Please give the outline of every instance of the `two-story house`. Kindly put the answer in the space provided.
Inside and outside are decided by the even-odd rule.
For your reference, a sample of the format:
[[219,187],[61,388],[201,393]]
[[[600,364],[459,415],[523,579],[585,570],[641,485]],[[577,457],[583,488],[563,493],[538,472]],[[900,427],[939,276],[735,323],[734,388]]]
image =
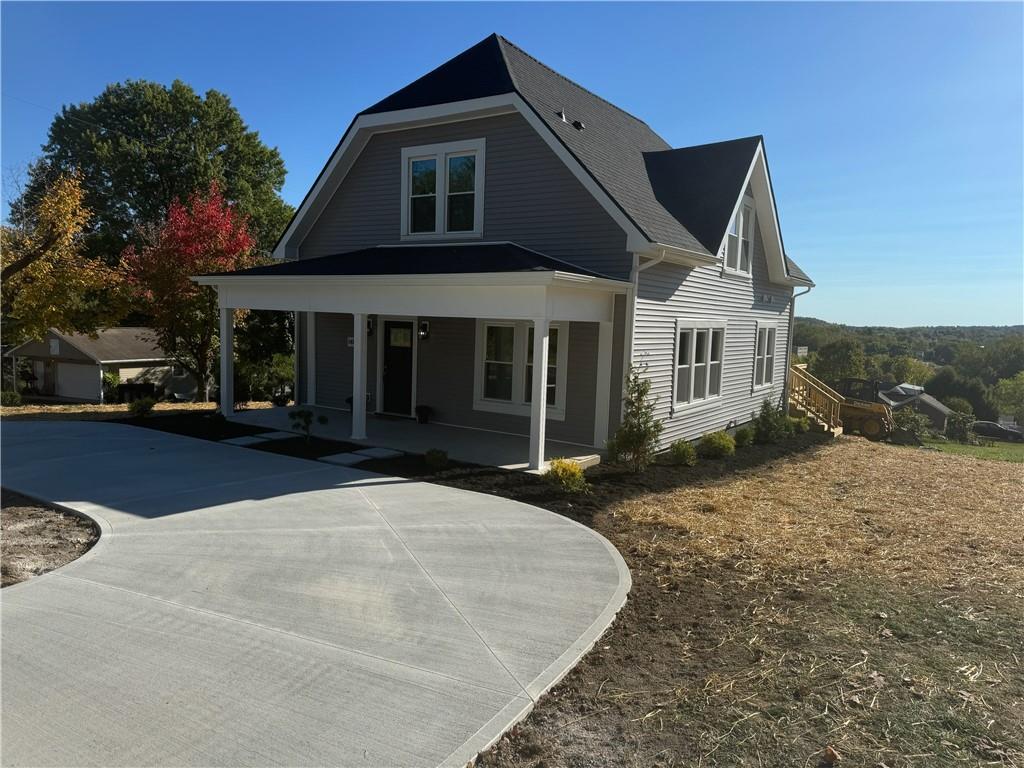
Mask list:
[[[197,278],[219,291],[224,349],[231,352],[231,308],[255,308],[297,312],[297,400],[350,412],[352,438],[367,439],[367,414],[384,414],[412,417],[417,405],[429,406],[437,423],[527,436],[529,466],[543,467],[546,439],[601,449],[620,421],[624,380],[632,364],[651,380],[665,444],[750,420],[765,399],[783,404],[791,336],[794,288],[814,285],[785,252],[762,137],[673,149],[649,125],[559,74],[498,35],[491,36],[356,116],[275,247],[276,265]],[[231,402],[231,353],[222,356],[222,402]]]

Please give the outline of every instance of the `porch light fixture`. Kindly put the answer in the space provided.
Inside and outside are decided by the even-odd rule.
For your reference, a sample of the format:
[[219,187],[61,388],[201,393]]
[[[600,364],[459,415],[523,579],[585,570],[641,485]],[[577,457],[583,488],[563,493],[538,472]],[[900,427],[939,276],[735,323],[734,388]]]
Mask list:
[[430,324],[428,320],[423,320],[419,322],[418,329],[418,335],[420,340],[425,340],[429,338],[430,332]]

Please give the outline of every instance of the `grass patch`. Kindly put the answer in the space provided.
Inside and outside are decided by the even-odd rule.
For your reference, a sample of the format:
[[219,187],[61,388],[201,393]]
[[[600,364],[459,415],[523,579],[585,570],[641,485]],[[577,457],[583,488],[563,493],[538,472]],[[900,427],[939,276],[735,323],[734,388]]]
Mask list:
[[984,445],[970,445],[940,440],[924,440],[925,445],[929,448],[935,449],[948,454],[972,457],[979,459],[993,461],[1005,461],[1019,463],[1024,463],[1024,443],[994,442]]

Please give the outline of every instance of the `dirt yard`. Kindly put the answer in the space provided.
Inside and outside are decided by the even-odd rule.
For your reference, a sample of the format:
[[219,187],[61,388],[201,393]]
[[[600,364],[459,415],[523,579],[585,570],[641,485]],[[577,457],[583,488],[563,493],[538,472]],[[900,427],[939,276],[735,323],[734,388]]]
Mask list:
[[[853,437],[815,445],[809,437],[800,445],[750,449],[732,460],[685,469],[660,466],[633,482],[611,469],[598,469],[592,496],[567,500],[538,483],[498,486],[497,490],[578,518],[608,537],[625,556],[635,581],[628,601],[612,628],[569,676],[542,700],[528,718],[479,761],[485,766],[817,766],[837,757],[850,766],[1024,765],[1024,471],[1017,465],[872,443]],[[487,481],[477,474],[453,470],[446,482],[484,490]]]
[[[0,408],[0,418],[13,420],[102,420],[125,419],[130,417],[127,404],[53,403],[31,404]],[[159,402],[154,407],[154,415],[164,415],[200,412],[213,412],[217,407],[217,403],[191,403]],[[238,410],[271,407],[269,402],[236,403]]]
[[80,557],[96,542],[98,534],[92,523],[73,515],[69,515],[3,488],[0,494],[0,585],[6,587],[54,569]]

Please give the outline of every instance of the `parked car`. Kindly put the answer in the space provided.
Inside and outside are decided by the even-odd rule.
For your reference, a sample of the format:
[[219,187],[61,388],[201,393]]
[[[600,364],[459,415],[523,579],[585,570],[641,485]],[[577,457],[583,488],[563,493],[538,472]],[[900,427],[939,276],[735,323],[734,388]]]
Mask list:
[[976,435],[992,439],[1016,442],[1024,441],[1024,434],[1018,429],[1007,427],[991,421],[978,421],[973,423],[972,430]]

